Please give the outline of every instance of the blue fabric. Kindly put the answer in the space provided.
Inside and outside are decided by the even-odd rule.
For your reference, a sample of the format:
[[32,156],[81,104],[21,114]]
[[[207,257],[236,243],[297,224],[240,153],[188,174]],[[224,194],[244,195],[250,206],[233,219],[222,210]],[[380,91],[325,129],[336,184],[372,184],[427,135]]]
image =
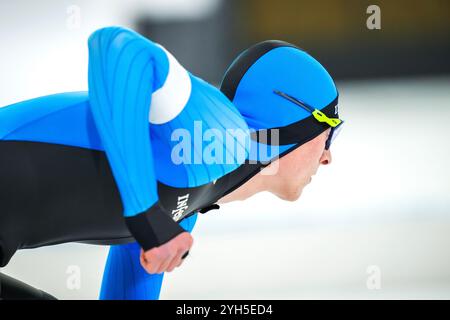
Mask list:
[[[101,287],[100,296],[100,300],[155,300],[159,299],[164,273],[158,274],[148,274],[142,267],[140,263],[140,247],[136,242],[131,244],[111,246],[109,252],[105,268]],[[182,220],[179,224],[187,231],[191,233],[196,222],[198,213]],[[175,272],[181,270],[175,268]]]
[[[286,126],[310,116],[310,112],[296,106],[287,100],[275,94],[272,90],[279,90],[291,95],[320,110],[326,106],[338,96],[337,89],[332,78],[325,68],[315,59],[306,52],[293,47],[280,47],[270,51],[257,60],[244,74],[237,88],[233,102],[238,109],[245,116],[248,127],[255,130]],[[254,106],[261,106],[259,109]]]
[[148,118],[152,92],[161,87],[168,73],[168,59],[163,51],[157,45],[134,32],[126,29],[110,27],[98,30],[89,37],[89,91],[90,103],[93,116],[122,198],[125,217],[133,216],[145,211],[157,202],[158,198],[156,181],[154,171],[154,161],[149,132],[149,123]]
[[[170,59],[163,48],[133,31],[119,27],[110,27],[97,30],[89,37],[89,92],[61,93],[17,103],[0,109],[0,140],[20,140],[61,144],[105,151],[121,196],[125,217],[131,217],[145,211],[158,201],[156,180],[174,187],[196,187],[213,181],[236,169],[247,159],[264,161],[290,149],[295,145],[279,146],[267,154],[257,152],[259,143],[246,139],[249,145],[243,145],[244,157],[239,160],[230,148],[241,144],[227,131],[239,129],[244,131],[283,126],[305,118],[309,113],[274,94],[272,90],[277,89],[297,97],[320,110],[337,96],[337,91],[332,78],[320,64],[305,52],[288,47],[275,49],[263,56],[247,70],[238,87],[232,104],[218,89],[188,72],[192,88],[188,102],[175,118],[165,123],[150,126],[149,113],[153,94],[164,86],[169,74]],[[148,275],[139,263],[140,247],[135,243],[111,247],[105,269],[100,298],[105,299],[158,299],[164,274]],[[195,155],[201,155],[211,142],[200,138],[200,143],[196,143],[196,121],[200,121],[204,130],[213,129],[222,154],[231,154],[232,161],[226,163],[208,164],[203,161],[195,163]],[[191,135],[192,163],[184,165],[173,164],[170,153],[179,142],[171,137],[175,129],[184,129]],[[181,221],[181,225],[190,232],[197,218],[197,214]]]
[[90,107],[88,92],[84,91],[82,92],[73,92],[61,93],[37,98],[21,102],[0,108],[0,140],[30,141],[60,144],[97,150],[104,150],[95,125]]
[[[241,143],[228,130],[248,130],[246,122],[235,106],[217,88],[188,72],[191,88],[189,99],[179,115],[165,123],[150,126],[149,115],[153,94],[165,85],[169,72],[169,59],[162,47],[131,30],[119,27],[108,27],[97,30],[89,38],[89,91],[57,94],[37,98],[0,108],[0,133],[0,140],[16,140],[51,143],[105,151],[119,190],[124,209],[124,217],[131,217],[145,211],[158,201],[156,180],[174,187],[195,187],[211,182],[238,168],[248,156],[248,146],[243,145],[243,157],[238,159],[233,149]],[[137,243],[111,248],[105,278],[116,278],[115,273],[119,274],[120,288],[130,288],[130,283],[145,283],[143,290],[138,284],[134,288],[139,292],[147,290],[147,294],[137,296],[149,296],[148,291],[152,283],[159,287],[162,275],[148,276],[140,266]],[[195,157],[202,154],[211,142],[201,136],[196,123],[200,123],[202,130],[214,129],[216,134],[212,139],[225,155],[231,156],[231,161],[210,164],[201,159],[197,162]],[[171,152],[180,141],[171,138],[175,129],[183,129],[190,134],[191,163],[181,165],[175,164],[171,158]],[[102,288],[110,288],[115,293],[115,281],[107,281]],[[183,221],[182,225],[194,221],[192,217]],[[102,296],[107,296],[108,289],[102,289]],[[132,290],[128,290],[127,296],[133,296]],[[124,271],[137,270],[135,274]]]

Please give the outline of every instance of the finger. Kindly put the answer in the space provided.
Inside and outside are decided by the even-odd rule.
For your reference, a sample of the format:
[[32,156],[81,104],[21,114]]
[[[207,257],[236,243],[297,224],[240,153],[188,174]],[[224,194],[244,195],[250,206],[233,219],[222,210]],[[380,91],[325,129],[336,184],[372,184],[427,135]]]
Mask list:
[[144,267],[149,274],[154,274],[158,273],[158,269],[161,263],[158,261],[159,262],[154,261],[150,262],[148,260]]
[[168,267],[167,271],[170,272],[174,270],[177,266],[181,265],[181,264],[183,261],[181,257],[181,251],[180,254],[179,254],[173,259]]
[[141,250],[140,258],[140,262],[143,267],[145,267],[147,263],[147,261],[145,257],[144,252],[145,251]]
[[152,274],[156,273],[157,270],[161,263],[161,259],[160,259],[156,256],[151,256],[150,258],[146,258],[149,256],[145,254],[141,254],[140,259],[142,267],[148,272],[146,273]]
[[181,266],[181,265],[184,261],[184,259],[180,259],[180,260],[176,266],[177,267]]
[[172,255],[170,256],[162,262],[157,271],[157,273],[161,273],[165,271],[166,271],[169,266],[171,262],[176,256],[177,255]]
[[[177,267],[178,267],[183,263],[185,258],[188,256],[189,252],[189,250],[186,250],[184,253],[177,256],[176,259],[173,260],[168,270],[168,271],[170,270],[171,271]],[[181,251],[182,252],[185,250]]]
[[180,260],[176,266],[174,267],[177,268],[180,266],[181,266],[181,265],[184,261],[184,259],[180,259]]

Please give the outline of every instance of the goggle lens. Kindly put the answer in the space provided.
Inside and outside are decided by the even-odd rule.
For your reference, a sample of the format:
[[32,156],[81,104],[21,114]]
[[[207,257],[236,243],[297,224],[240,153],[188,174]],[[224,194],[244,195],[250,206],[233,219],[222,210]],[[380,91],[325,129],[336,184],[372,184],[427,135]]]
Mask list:
[[344,121],[342,121],[338,126],[334,127],[331,128],[330,134],[326,142],[326,144],[325,149],[328,150],[333,142],[340,132],[342,128]]

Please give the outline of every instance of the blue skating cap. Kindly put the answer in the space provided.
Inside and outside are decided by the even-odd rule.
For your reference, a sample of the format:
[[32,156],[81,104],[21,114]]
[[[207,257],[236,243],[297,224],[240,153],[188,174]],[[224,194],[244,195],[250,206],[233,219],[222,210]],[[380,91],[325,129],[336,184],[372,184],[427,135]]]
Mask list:
[[[298,146],[312,139],[327,129],[329,125],[317,121],[310,112],[275,93],[274,90],[279,90],[323,112],[329,117],[338,118],[338,111],[337,107],[338,93],[336,86],[332,78],[325,68],[308,53],[294,45],[287,42],[275,40],[267,40],[259,43],[243,51],[232,63],[225,73],[221,85],[221,91],[232,101],[246,121],[250,129],[258,133],[262,132],[266,129],[279,129],[279,145],[294,145]],[[274,144],[269,141],[267,144]]]

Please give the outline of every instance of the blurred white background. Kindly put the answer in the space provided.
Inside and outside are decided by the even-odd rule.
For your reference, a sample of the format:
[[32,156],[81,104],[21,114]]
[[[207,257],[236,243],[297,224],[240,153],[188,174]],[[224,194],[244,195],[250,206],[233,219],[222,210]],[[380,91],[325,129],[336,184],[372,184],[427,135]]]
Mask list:
[[[347,121],[345,127],[332,147],[333,161],[330,166],[322,167],[296,203],[284,202],[269,194],[260,194],[246,201],[228,204],[199,217],[193,232],[195,245],[183,267],[165,276],[161,299],[224,299],[369,298],[422,298],[450,299],[450,170],[448,166],[450,127],[450,77],[418,77],[418,78],[339,81],[341,117]],[[81,23],[74,25],[71,19],[74,8],[70,1],[42,1],[31,7],[27,1],[0,2],[0,33],[2,44],[0,59],[0,106],[39,96],[58,92],[87,90],[87,37],[96,27],[117,24],[133,27],[133,17],[136,11],[145,10],[163,18],[165,14],[193,15],[214,10],[215,1],[191,1],[188,7],[181,1],[155,1],[100,1],[75,1],[81,11]],[[8,266],[1,271],[63,299],[97,299],[108,247],[65,244],[51,247],[19,251]],[[81,288],[73,291],[67,288],[68,268],[73,265],[81,269]],[[370,285],[378,275],[380,287],[375,289]]]

